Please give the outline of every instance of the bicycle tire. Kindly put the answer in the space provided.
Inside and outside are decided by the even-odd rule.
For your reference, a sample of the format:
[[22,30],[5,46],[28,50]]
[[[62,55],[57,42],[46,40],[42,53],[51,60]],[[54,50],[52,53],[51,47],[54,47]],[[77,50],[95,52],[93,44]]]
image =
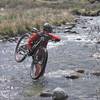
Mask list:
[[[38,76],[36,76],[32,75],[36,72],[34,72],[34,67],[36,66],[34,61],[34,57],[32,63],[31,62],[31,67],[30,74],[31,78],[35,80],[38,79],[44,75],[47,62],[48,57],[48,53],[47,49],[43,47],[39,47],[38,50],[41,50],[39,49],[43,50],[42,54],[43,58],[43,60],[40,73],[39,72]],[[43,54],[44,51],[44,56]],[[36,52],[37,52],[37,51],[36,50]]]
[[16,58],[18,53],[18,49],[20,46],[21,41],[27,37],[28,39],[29,35],[28,34],[24,34],[18,41],[18,42],[15,49],[15,58],[16,62],[21,62],[26,58],[27,54],[24,54],[22,58],[20,59],[18,59]]

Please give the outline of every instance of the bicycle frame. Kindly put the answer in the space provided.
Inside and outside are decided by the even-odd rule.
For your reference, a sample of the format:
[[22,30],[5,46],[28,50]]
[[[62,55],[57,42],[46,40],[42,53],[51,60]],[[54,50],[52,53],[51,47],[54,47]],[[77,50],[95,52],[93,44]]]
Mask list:
[[37,40],[35,44],[33,45],[32,50],[33,52],[37,50],[39,46],[40,47],[44,41],[49,41],[50,39],[50,37],[45,35],[44,35],[40,37],[40,40]]

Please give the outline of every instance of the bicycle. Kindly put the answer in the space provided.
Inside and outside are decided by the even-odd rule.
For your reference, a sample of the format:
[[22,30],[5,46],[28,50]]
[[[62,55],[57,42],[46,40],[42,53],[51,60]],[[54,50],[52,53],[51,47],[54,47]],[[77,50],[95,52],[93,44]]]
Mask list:
[[[45,34],[41,36],[39,40],[35,41],[34,46],[33,44],[32,51],[33,51],[32,54],[33,61],[32,61],[30,73],[31,78],[35,80],[40,78],[40,77],[44,75],[47,62],[48,58],[48,51],[46,47],[41,46],[44,41],[48,41],[52,38],[51,37]],[[24,60],[25,60],[26,57],[29,56],[28,54],[27,41],[29,37],[31,34],[27,33],[23,35],[22,35],[20,39],[19,39],[15,49],[15,60],[20,63],[21,62]],[[38,70],[40,67],[40,71]]]

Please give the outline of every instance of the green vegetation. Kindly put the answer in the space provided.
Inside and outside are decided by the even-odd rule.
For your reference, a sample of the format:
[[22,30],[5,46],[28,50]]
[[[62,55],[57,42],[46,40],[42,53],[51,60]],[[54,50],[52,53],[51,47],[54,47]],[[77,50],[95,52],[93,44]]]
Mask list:
[[95,15],[99,15],[100,9],[100,4],[98,0],[0,0],[0,37],[11,37],[19,35],[25,32],[30,31],[33,26],[38,28],[39,30],[44,22],[49,22],[56,25],[65,24],[67,22],[73,22],[74,18],[73,14],[84,15],[90,15],[94,16]]

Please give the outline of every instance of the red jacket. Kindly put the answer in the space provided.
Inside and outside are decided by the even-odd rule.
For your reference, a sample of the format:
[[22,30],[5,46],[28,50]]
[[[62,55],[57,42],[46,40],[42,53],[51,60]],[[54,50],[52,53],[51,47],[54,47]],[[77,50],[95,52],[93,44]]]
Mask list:
[[[60,41],[60,37],[51,33],[43,32],[39,33],[31,33],[33,34],[29,37],[28,44],[29,49],[31,49],[33,44],[33,42],[38,40],[42,34],[46,34],[51,37],[51,40],[54,41]],[[45,48],[47,45],[48,41],[45,41],[44,44]]]

